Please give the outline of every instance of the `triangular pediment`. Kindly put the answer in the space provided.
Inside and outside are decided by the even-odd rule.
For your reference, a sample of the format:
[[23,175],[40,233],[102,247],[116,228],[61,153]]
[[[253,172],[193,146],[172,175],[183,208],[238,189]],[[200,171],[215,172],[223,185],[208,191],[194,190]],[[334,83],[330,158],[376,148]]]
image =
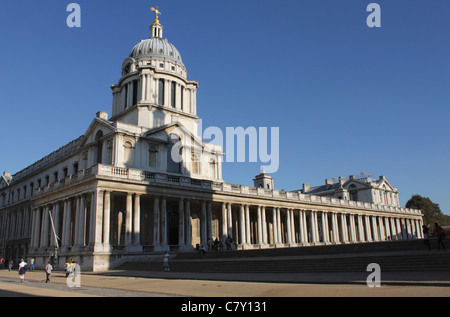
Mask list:
[[397,191],[397,188],[393,187],[384,177],[378,184],[377,188],[389,191]]
[[99,131],[102,131],[103,136],[112,133],[116,132],[116,128],[110,121],[97,117],[95,118],[94,118],[84,135],[84,139],[82,143],[80,145],[81,147],[90,142],[94,141],[95,137]]
[[177,121],[178,122],[173,122],[169,124],[164,125],[160,127],[152,129],[144,133],[143,137],[156,141],[167,142],[169,141],[170,136],[174,134],[184,139],[193,140],[195,146],[203,146],[202,140],[196,135],[189,130],[181,123]]
[[351,179],[353,180],[349,180],[343,184],[343,188],[347,190],[355,190],[366,189],[371,188],[371,185],[369,183],[360,181],[357,179]]
[[8,187],[9,185],[10,180],[5,177],[3,174],[0,179],[0,189],[3,188]]

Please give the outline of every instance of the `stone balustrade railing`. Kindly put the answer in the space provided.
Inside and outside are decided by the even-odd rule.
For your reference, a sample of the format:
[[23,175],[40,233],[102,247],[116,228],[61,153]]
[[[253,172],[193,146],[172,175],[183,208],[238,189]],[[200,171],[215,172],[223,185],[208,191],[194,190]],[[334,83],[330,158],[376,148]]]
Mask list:
[[317,204],[331,206],[358,208],[376,211],[410,214],[413,215],[422,215],[421,211],[416,209],[405,208],[397,206],[385,205],[320,196],[303,194],[298,192],[279,190],[275,189],[271,190],[243,185],[238,185],[215,181],[195,179],[188,176],[146,171],[129,168],[116,167],[108,165],[99,164],[91,168],[79,171],[77,174],[68,176],[58,182],[36,189],[34,194],[39,195],[55,189],[91,176],[96,175],[100,177],[111,177],[135,181],[176,185],[180,186],[197,188],[219,192],[261,197],[268,197],[292,201]]

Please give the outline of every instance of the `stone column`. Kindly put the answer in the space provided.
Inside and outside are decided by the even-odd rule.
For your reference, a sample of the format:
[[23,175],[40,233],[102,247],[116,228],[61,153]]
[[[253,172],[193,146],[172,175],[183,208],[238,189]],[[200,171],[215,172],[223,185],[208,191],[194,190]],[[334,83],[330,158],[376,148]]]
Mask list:
[[262,225],[262,243],[264,244],[268,244],[267,224],[266,213],[266,211],[265,206],[261,206]]
[[40,244],[41,226],[42,212],[42,208],[36,208],[34,219],[35,224],[34,222],[33,242],[33,246],[35,249],[39,248]]
[[310,218],[311,236],[311,242],[315,244],[317,244],[319,241],[318,231],[317,224],[317,217],[316,210],[311,210],[310,214]]
[[246,228],[245,219],[245,212],[244,205],[241,204],[240,206],[240,210],[239,217],[240,215],[239,226],[239,233],[240,243],[241,245],[245,245],[246,243],[246,239],[245,226]]
[[379,240],[378,226],[376,221],[376,217],[375,216],[371,216],[373,231],[373,240],[375,241],[379,241],[380,239]]
[[307,244],[308,240],[307,241],[306,227],[305,214],[305,210],[301,209],[299,211],[299,231],[300,243],[304,245]]
[[51,225],[51,245],[52,247],[56,247],[60,245],[60,242],[56,239],[60,238],[59,228],[60,210],[60,206],[59,202],[57,202],[53,204],[53,228]]
[[43,209],[42,217],[41,234],[41,238],[40,247],[43,248],[47,248],[48,246],[48,221],[49,217],[48,214],[48,210],[49,210],[48,206],[44,206]]
[[103,219],[103,248],[105,249],[109,249],[110,247],[110,216],[111,196],[111,192],[109,191],[105,191],[104,194],[104,198]]
[[184,199],[180,197],[178,204],[178,227],[179,227],[178,231],[179,235],[178,234],[179,243],[178,243],[181,248],[184,248],[185,244],[185,222]]
[[228,229],[227,229],[229,237],[233,237],[233,233],[232,212],[232,205],[233,204],[229,203],[226,205],[228,206],[227,211],[227,223]]
[[295,239],[295,231],[294,216],[294,212],[292,208],[289,208],[288,211],[288,217],[290,232],[290,243],[292,244],[296,242]]
[[356,232],[356,228],[355,226],[354,215],[352,214],[349,215],[350,227],[350,238],[351,242],[355,242],[357,241]]
[[413,220],[415,221],[417,236],[418,239],[421,239],[422,229],[420,225],[420,221],[417,219]]
[[322,211],[322,224],[323,242],[327,244],[331,243],[330,242],[329,235],[328,216],[326,211]]
[[228,232],[227,215],[227,204],[224,202],[222,202],[222,236],[221,240],[224,245],[225,241]]
[[186,235],[185,233],[186,239],[185,237],[187,247],[192,248],[192,237],[191,220],[190,203],[190,199],[186,199],[185,202],[185,219]]
[[398,218],[395,219],[396,225],[397,236],[398,240],[403,240],[403,233],[402,235],[403,231],[401,225],[401,220]]
[[392,240],[398,240],[397,235],[395,220],[393,217],[390,217],[389,220],[390,223],[391,237]]
[[95,250],[101,248],[102,244],[103,221],[104,221],[103,217],[104,209],[104,191],[97,189],[92,192],[92,198],[91,219],[92,219],[90,239],[90,245],[92,245]]
[[212,245],[212,222],[212,203],[209,199],[206,203],[206,217],[207,215],[206,221],[207,219],[206,226],[206,230],[207,238],[206,242],[210,245]]
[[68,198],[64,200],[63,220],[62,245],[62,250],[65,251],[67,250],[70,244],[70,231],[71,211],[71,198]]
[[135,194],[134,197],[134,206],[132,219],[133,221],[133,244],[134,248],[138,251],[142,250],[140,239],[140,194]]
[[341,219],[342,239],[344,243],[348,243],[349,242],[348,233],[348,228],[346,219],[346,215],[345,213],[341,213],[340,215]]
[[245,224],[246,240],[246,244],[251,244],[251,239],[250,222],[250,216],[249,205],[245,205],[244,207],[245,211]]
[[167,224],[167,204],[166,199],[167,198],[163,197],[161,199],[161,211],[160,209],[161,217],[161,245],[165,247],[168,245],[168,241]]
[[125,226],[125,244],[126,248],[127,248],[132,245],[132,221],[133,217],[132,212],[133,212],[132,203],[132,194],[127,192],[126,203]]
[[201,241],[200,245],[203,246],[207,246],[207,218],[206,201],[202,201],[201,204],[201,209],[200,232],[200,241]]
[[281,222],[281,210],[278,206],[276,209],[277,221],[277,237],[278,243],[283,243],[282,237]]
[[[34,238],[35,224],[36,220],[35,219],[36,209],[32,209],[31,212],[31,225],[30,240],[30,249],[34,249]],[[3,222],[3,216],[0,216],[0,238],[4,238],[3,236],[5,229],[4,231]]]
[[409,219],[405,219],[405,225],[406,233],[406,237],[407,239],[411,239],[412,235],[412,230],[411,226],[410,221]]
[[160,244],[160,202],[159,197],[154,197],[153,208],[153,245],[155,246],[159,246]]
[[392,240],[392,236],[390,228],[389,219],[389,217],[385,217],[383,218],[384,222],[384,226],[385,230],[386,240]]
[[77,198],[76,220],[75,221],[75,243],[74,248],[76,249],[80,248],[84,246],[84,241],[85,241],[84,237],[85,227],[84,229],[85,223],[85,194],[80,194]]
[[258,205],[257,208],[257,241],[259,245],[262,245],[264,243],[263,240],[262,225],[262,221],[261,206]]
[[359,238],[361,242],[365,242],[364,228],[363,219],[362,215],[359,214],[357,215],[358,219],[358,230]]
[[385,241],[386,240],[386,236],[385,229],[383,223],[383,218],[381,217],[377,217],[378,223],[379,233],[379,237],[381,241]]
[[418,222],[419,230],[420,228],[419,233],[420,233],[419,238],[423,239],[424,237],[422,229],[423,223],[423,219],[419,219]]
[[277,223],[277,221],[276,209],[274,206],[272,209],[272,226],[273,240],[273,244],[279,243],[278,242]]
[[370,242],[372,241],[372,237],[370,225],[370,221],[368,220],[370,220],[368,215],[366,215],[364,216],[365,220],[366,237],[366,239],[369,243]]
[[335,244],[340,243],[339,234],[339,230],[337,214],[336,212],[332,212],[332,219],[333,237],[333,241]]

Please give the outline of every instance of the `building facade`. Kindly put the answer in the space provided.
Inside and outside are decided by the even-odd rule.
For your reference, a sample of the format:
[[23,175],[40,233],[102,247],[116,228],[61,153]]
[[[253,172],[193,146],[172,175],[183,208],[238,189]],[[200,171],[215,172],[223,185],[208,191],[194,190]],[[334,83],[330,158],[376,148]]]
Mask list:
[[263,172],[254,178],[254,187],[230,184],[224,181],[222,175],[222,159],[224,154],[220,146],[206,143],[197,135],[198,123],[196,95],[199,84],[188,79],[186,68],[176,47],[163,37],[163,27],[157,17],[150,28],[150,38],[138,42],[122,65],[122,76],[118,83],[111,86],[113,98],[111,115],[99,111],[85,133],[80,137],[14,175],[4,172],[0,181],[0,234],[2,256],[9,259],[34,258],[38,267],[43,267],[51,257],[57,260],[60,269],[67,260],[76,259],[83,269],[97,271],[109,269],[127,259],[153,255],[164,251],[187,252],[216,240],[222,241],[228,236],[233,238],[239,249],[270,248],[379,241],[421,238],[422,215],[420,211],[399,207],[397,190],[389,185],[394,195],[388,200],[376,200],[372,183],[354,180],[344,181],[328,192],[317,190],[280,191],[275,189],[273,178]]

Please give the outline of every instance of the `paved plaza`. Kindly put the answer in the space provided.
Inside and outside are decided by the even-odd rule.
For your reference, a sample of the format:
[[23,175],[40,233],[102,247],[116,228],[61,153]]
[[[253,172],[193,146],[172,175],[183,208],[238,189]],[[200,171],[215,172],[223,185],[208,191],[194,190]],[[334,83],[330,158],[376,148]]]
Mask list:
[[[216,273],[156,272],[137,272],[111,271],[107,273],[82,273],[81,288],[67,287],[66,278],[62,272],[52,272],[50,283],[45,283],[45,272],[41,271],[27,272],[24,283],[20,282],[16,271],[1,270],[0,275],[1,297],[30,296],[53,297],[216,297],[229,298],[246,297],[264,298],[275,297],[426,297],[445,297],[450,296],[450,272],[399,272],[381,274],[382,282],[381,287],[368,287],[366,283],[367,273],[340,273],[256,274],[236,274]],[[355,279],[355,274],[361,277]]]

